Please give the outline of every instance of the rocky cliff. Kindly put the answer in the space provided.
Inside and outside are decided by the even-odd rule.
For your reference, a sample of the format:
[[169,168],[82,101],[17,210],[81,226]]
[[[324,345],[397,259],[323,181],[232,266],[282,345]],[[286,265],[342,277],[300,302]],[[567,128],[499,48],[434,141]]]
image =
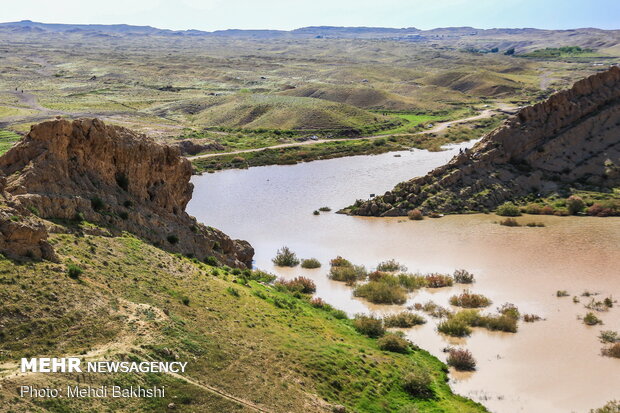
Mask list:
[[[164,249],[203,259],[212,255],[223,263],[234,266],[250,266],[254,251],[247,242],[231,239],[219,230],[199,224],[184,211],[192,194],[193,186],[190,182],[192,171],[190,162],[181,157],[178,149],[158,144],[148,138],[121,127],[109,126],[96,119],[81,119],[76,121],[56,120],[35,125],[24,139],[0,159],[0,171],[4,176],[2,187],[8,203],[33,214],[21,214],[34,223],[37,215],[45,219],[84,220],[104,226],[114,232],[128,231]],[[45,234],[33,231],[33,243],[45,245],[31,253],[38,257],[48,257]],[[0,225],[4,238],[0,246],[9,239]],[[41,230],[41,224],[31,224]],[[5,226],[8,220],[0,218]],[[20,251],[9,251],[19,255]]]
[[506,201],[520,198],[530,194],[543,195],[566,190],[571,187],[603,190],[620,186],[620,68],[616,66],[579,81],[570,89],[559,92],[543,102],[522,109],[497,129],[487,135],[471,149],[457,155],[448,163],[423,176],[399,184],[391,191],[369,201],[360,201],[345,211],[355,215],[374,216],[401,216],[416,208],[425,213],[451,213],[492,209]]

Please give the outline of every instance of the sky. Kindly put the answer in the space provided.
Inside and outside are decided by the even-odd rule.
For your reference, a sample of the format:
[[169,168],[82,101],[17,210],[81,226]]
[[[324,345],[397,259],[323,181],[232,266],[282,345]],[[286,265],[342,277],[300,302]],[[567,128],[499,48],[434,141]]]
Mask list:
[[512,28],[531,27],[547,29],[565,29],[585,27],[595,27],[605,29],[620,29],[620,0],[310,0],[107,0],[103,1],[71,0],[26,0],[10,1],[4,0],[0,6],[0,22],[31,20],[49,23],[100,24],[111,24],[122,23],[136,25],[146,25],[174,30],[195,29],[208,31],[226,29],[275,29],[288,30],[301,27],[322,25],[341,26],[412,27],[427,29],[439,27],[470,26],[478,28]]

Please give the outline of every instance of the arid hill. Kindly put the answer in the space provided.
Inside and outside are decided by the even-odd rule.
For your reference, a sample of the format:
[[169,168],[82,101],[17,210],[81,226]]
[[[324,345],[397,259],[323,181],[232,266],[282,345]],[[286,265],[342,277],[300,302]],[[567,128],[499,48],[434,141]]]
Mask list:
[[13,209],[0,211],[4,215],[0,227],[0,249],[9,254],[48,258],[53,257],[53,252],[45,240],[47,235],[43,219],[84,220],[104,227],[114,233],[128,231],[161,248],[201,259],[212,256],[223,263],[234,266],[250,266],[253,254],[253,248],[245,241],[233,240],[217,229],[203,226],[185,212],[185,207],[191,198],[193,186],[189,181],[192,173],[191,163],[180,156],[179,149],[156,143],[148,138],[121,127],[107,126],[98,119],[81,119],[76,121],[57,120],[34,125],[27,136],[0,159],[0,171],[3,175],[2,187],[6,204]]
[[471,149],[456,156],[448,163],[432,171],[425,176],[401,183],[384,195],[365,202],[360,201],[348,210],[351,214],[369,216],[400,216],[417,207],[424,212],[440,212],[449,213],[492,209],[506,201],[520,198],[529,194],[544,195],[570,188],[606,190],[620,185],[620,68],[615,66],[608,70],[579,81],[570,89],[557,93],[544,102],[524,108],[497,129],[486,136]]

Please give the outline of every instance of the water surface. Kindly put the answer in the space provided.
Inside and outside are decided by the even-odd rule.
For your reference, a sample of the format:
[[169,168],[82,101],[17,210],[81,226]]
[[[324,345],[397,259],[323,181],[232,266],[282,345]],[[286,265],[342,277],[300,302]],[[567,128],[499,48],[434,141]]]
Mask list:
[[[545,228],[510,228],[497,225],[497,216],[480,214],[411,221],[401,218],[367,218],[339,215],[332,212],[314,216],[311,212],[325,205],[337,210],[360,198],[367,199],[371,193],[381,194],[399,182],[423,174],[449,160],[460,146],[455,146],[451,150],[433,153],[419,150],[399,153],[397,158],[393,153],[318,161],[291,166],[258,167],[247,170],[230,170],[194,177],[195,191],[187,211],[206,224],[219,228],[233,237],[247,240],[256,248],[255,266],[288,278],[301,275],[312,278],[317,284],[317,295],[352,315],[359,312],[389,313],[405,309],[400,306],[379,306],[351,296],[351,288],[326,278],[329,260],[339,254],[370,269],[382,261],[393,257],[415,272],[451,272],[462,267],[474,273],[477,281],[471,289],[489,296],[494,302],[493,309],[507,301],[516,304],[522,312],[539,314],[547,320],[535,323],[520,323],[517,334],[500,333],[477,329],[467,339],[455,339],[439,335],[435,330],[436,320],[430,319],[426,325],[404,331],[413,341],[445,361],[442,349],[448,345],[461,345],[471,350],[478,362],[478,371],[466,374],[451,372],[451,384],[455,391],[480,402],[495,412],[584,412],[620,397],[620,360],[600,357],[599,331],[606,329],[620,330],[620,303],[609,312],[597,314],[604,322],[604,326],[588,327],[576,319],[587,312],[582,303],[574,304],[571,297],[557,298],[555,293],[559,288],[577,296],[587,289],[620,298],[620,218],[522,217],[522,221],[543,221]],[[314,270],[275,268],[271,262],[276,250],[286,244],[302,258],[316,257],[324,264],[322,268]],[[448,298],[464,288],[458,286],[439,290],[424,290],[410,294],[407,305],[431,299],[442,305],[448,305]]]

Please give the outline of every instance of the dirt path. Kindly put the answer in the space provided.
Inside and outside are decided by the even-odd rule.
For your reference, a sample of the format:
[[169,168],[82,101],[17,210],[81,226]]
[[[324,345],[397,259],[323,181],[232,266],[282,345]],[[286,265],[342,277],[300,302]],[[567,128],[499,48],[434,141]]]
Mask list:
[[[361,140],[371,140],[393,136],[397,136],[412,135],[408,133],[399,133],[395,134],[390,134],[367,136],[355,138],[321,139],[275,145],[261,148],[257,148],[233,151],[229,152],[222,152],[186,157],[191,160],[207,158],[225,155],[231,155],[255,152],[267,150],[318,144],[328,142],[354,141]],[[492,115],[500,110],[510,110],[515,108],[504,105],[496,109],[486,109],[477,115],[466,118],[439,123],[431,128],[414,134],[419,134],[436,133],[441,132],[453,125],[491,117]]]

